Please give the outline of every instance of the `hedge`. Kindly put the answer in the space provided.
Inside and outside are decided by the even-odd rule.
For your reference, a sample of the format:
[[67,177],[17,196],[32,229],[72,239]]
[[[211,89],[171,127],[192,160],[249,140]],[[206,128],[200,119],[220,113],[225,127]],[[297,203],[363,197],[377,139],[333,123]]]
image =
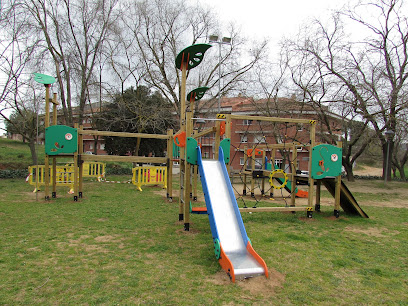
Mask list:
[[29,173],[27,169],[18,169],[16,170],[0,170],[0,179],[5,179],[22,178],[26,178],[29,174]]

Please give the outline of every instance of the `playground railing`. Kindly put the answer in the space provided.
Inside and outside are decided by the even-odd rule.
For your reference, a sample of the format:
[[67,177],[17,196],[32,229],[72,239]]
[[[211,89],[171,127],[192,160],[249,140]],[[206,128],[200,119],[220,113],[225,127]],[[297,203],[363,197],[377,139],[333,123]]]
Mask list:
[[[56,166],[56,186],[68,186],[73,190],[74,178],[74,169],[72,164],[68,164],[63,166]],[[45,185],[45,165],[40,165],[36,166],[31,166],[28,168],[29,174],[27,178],[27,181],[30,185],[39,187]],[[93,162],[89,163],[84,163],[83,168],[83,177],[94,177],[100,179],[105,178],[105,169],[106,165],[104,163]],[[53,179],[52,167],[50,164],[49,168],[50,178],[51,183]],[[38,190],[35,189],[34,192]]]
[[167,168],[160,166],[152,166],[148,167],[136,167],[132,169],[133,176],[132,179],[132,183],[138,187],[138,190],[142,191],[141,186],[146,185],[161,185],[165,188],[167,188]]

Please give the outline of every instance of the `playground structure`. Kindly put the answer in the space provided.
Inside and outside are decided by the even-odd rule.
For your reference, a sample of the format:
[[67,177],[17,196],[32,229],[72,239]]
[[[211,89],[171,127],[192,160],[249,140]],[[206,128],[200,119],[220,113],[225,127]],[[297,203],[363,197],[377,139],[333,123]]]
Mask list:
[[[317,185],[315,210],[320,210],[320,187],[322,183],[329,189],[335,198],[334,205],[334,215],[338,218],[340,206],[347,212],[367,217],[341,180],[341,169],[342,151],[340,142],[335,146],[326,144],[316,145],[316,120],[225,114],[218,114],[214,126],[199,132],[194,131],[194,120],[205,120],[201,118],[193,118],[194,110],[194,102],[202,97],[194,97],[194,91],[187,96],[191,104],[186,108],[186,77],[187,71],[202,63],[205,52],[212,46],[204,44],[189,46],[178,54],[175,63],[177,68],[181,70],[180,123],[180,130],[175,136],[175,144],[180,147],[180,178],[179,221],[183,221],[185,232],[190,230],[190,213],[208,213],[216,257],[222,267],[232,280],[260,275],[268,276],[267,266],[263,260],[253,249],[245,230],[240,211],[252,212],[271,211],[306,211],[308,218],[312,216],[314,196],[314,186]],[[254,185],[255,179],[262,179],[262,194],[265,194],[265,178],[269,179],[271,189],[287,188],[291,195],[291,205],[287,207],[238,208],[235,194],[230,181],[229,166],[231,159],[231,128],[232,120],[239,120],[302,124],[309,125],[308,158],[308,164],[309,174],[307,178],[308,189],[307,193],[297,190],[296,183],[298,179],[306,179],[296,176],[297,143],[268,145],[271,149],[272,161],[276,150],[291,146],[290,181],[286,172],[282,169],[266,165],[266,148],[256,147],[244,150],[244,156],[252,158],[251,169],[245,169],[239,173],[244,177],[244,194],[246,190],[246,179],[248,175],[251,179],[251,196],[254,196]],[[197,139],[208,134],[214,134],[215,159],[202,159],[200,145]],[[192,208],[191,201],[196,199],[197,165],[200,174],[202,187],[206,204],[206,208]],[[295,207],[296,196],[308,198],[308,207]],[[262,166],[260,170],[255,170],[254,161],[256,155],[262,155]],[[274,185],[274,181],[278,181],[280,185]],[[246,157],[243,165],[247,164]]]
[[[50,86],[56,81],[54,77],[35,73],[35,81],[44,85],[46,90],[45,96],[45,162],[43,173],[39,170],[41,166],[33,166],[37,169],[36,173],[35,184],[42,178],[44,186],[45,200],[50,200],[50,186],[52,189],[52,198],[57,197],[56,187],[59,186],[69,185],[72,189],[74,202],[83,197],[83,186],[84,168],[87,163],[91,165],[97,163],[103,163],[112,161],[140,163],[144,164],[149,163],[165,165],[166,171],[160,170],[160,182],[155,181],[155,183],[166,182],[167,194],[168,201],[172,201],[172,162],[171,158],[165,157],[120,156],[108,155],[92,155],[84,154],[83,149],[83,135],[142,138],[161,139],[167,141],[167,150],[168,156],[172,157],[173,141],[173,131],[168,129],[167,134],[155,134],[133,133],[89,130],[84,130],[82,125],[77,124],[73,127],[62,125],[57,125],[57,97],[55,92],[52,99],[50,99]],[[71,158],[72,162],[69,167],[65,167],[63,171],[57,171],[57,158]],[[150,177],[141,183],[134,180],[140,190],[141,185],[151,183]],[[53,103],[53,109],[52,124],[50,124],[50,103]],[[58,178],[63,178],[58,184]],[[50,158],[53,164],[50,167]],[[65,179],[69,175],[69,180]],[[162,175],[166,176],[165,180]]]
[[[201,99],[208,87],[197,88],[186,95],[186,83],[187,71],[199,65],[203,59],[205,52],[212,46],[205,44],[198,44],[186,48],[179,53],[175,63],[177,68],[181,70],[180,129],[174,136],[171,129],[165,135],[85,130],[80,126],[69,127],[56,124],[56,94],[51,101],[49,95],[49,87],[54,81],[47,76],[41,75],[35,79],[46,86],[45,149],[46,153],[44,171],[45,199],[49,200],[50,178],[52,182],[52,197],[56,197],[57,175],[56,157],[72,157],[74,202],[82,197],[83,162],[105,162],[110,161],[166,164],[163,168],[137,168],[133,170],[133,182],[140,191],[143,184],[162,184],[167,190],[167,198],[172,201],[172,173],[173,161],[178,161],[180,166],[179,221],[183,222],[185,231],[190,231],[190,213],[204,213],[208,215],[216,257],[222,267],[233,281],[239,279],[261,275],[268,277],[268,269],[264,261],[255,251],[247,235],[240,212],[306,211],[308,218],[312,216],[314,201],[314,188],[316,184],[316,197],[315,210],[320,210],[320,192],[322,183],[334,196],[334,214],[338,218],[340,205],[348,213],[368,217],[362,210],[341,179],[341,142],[335,146],[316,143],[316,120],[225,114],[218,114],[216,118],[206,120],[215,122],[214,126],[199,131],[194,129],[195,121],[204,118],[194,118],[194,103]],[[251,179],[250,195],[254,196],[255,180],[261,180],[261,194],[266,195],[265,183],[269,183],[271,196],[273,191],[285,188],[290,194],[290,206],[282,207],[238,207],[236,196],[230,180],[231,146],[231,125],[233,120],[302,124],[309,125],[308,158],[309,177],[301,177],[296,174],[297,143],[273,144],[257,145],[243,150],[245,168],[238,173],[243,179],[243,196],[247,190],[247,177]],[[83,155],[82,135],[131,137],[162,139],[167,141],[167,157],[110,156],[106,155]],[[273,162],[276,151],[290,148],[290,174],[266,161],[268,150],[269,158]],[[210,134],[215,134],[215,159],[203,159],[198,139]],[[199,173],[206,204],[205,208],[192,207],[191,202],[197,199],[198,172]],[[308,192],[298,190],[296,184],[297,180],[307,180]],[[296,197],[307,197],[307,207],[296,207]],[[53,125],[49,125],[49,102],[54,103]],[[262,156],[262,165],[260,169],[255,169],[255,156]],[[178,147],[173,156],[173,142]],[[48,166],[50,157],[52,161],[52,167]],[[251,168],[246,166],[250,158]],[[186,99],[190,102],[186,108]]]

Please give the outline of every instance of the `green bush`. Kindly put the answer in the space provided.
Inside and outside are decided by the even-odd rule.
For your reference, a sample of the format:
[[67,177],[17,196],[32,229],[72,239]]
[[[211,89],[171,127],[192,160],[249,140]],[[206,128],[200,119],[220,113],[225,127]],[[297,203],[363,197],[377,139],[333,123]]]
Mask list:
[[123,167],[122,165],[116,164],[108,164],[106,167],[106,175],[132,175],[132,169],[128,167]]
[[0,170],[0,179],[7,179],[22,178],[26,178],[29,174],[28,170],[26,169],[18,169],[16,170]]

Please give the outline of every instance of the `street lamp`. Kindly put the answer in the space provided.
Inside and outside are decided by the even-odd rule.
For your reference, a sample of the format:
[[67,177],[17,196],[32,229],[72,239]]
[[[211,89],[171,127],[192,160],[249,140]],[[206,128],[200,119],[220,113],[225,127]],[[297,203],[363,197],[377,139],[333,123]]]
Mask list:
[[221,108],[221,46],[222,44],[226,44],[231,45],[231,38],[229,37],[223,37],[220,41],[218,35],[210,35],[209,38],[209,42],[212,43],[217,43],[219,46],[219,68],[218,66],[219,72],[219,79],[218,83],[219,87],[218,100],[218,111],[220,114]]
[[387,141],[387,148],[386,161],[386,165],[384,178],[384,182],[386,183],[388,179],[388,175],[390,152],[390,143],[393,138],[395,134],[395,132],[387,129],[385,132],[385,134]]

